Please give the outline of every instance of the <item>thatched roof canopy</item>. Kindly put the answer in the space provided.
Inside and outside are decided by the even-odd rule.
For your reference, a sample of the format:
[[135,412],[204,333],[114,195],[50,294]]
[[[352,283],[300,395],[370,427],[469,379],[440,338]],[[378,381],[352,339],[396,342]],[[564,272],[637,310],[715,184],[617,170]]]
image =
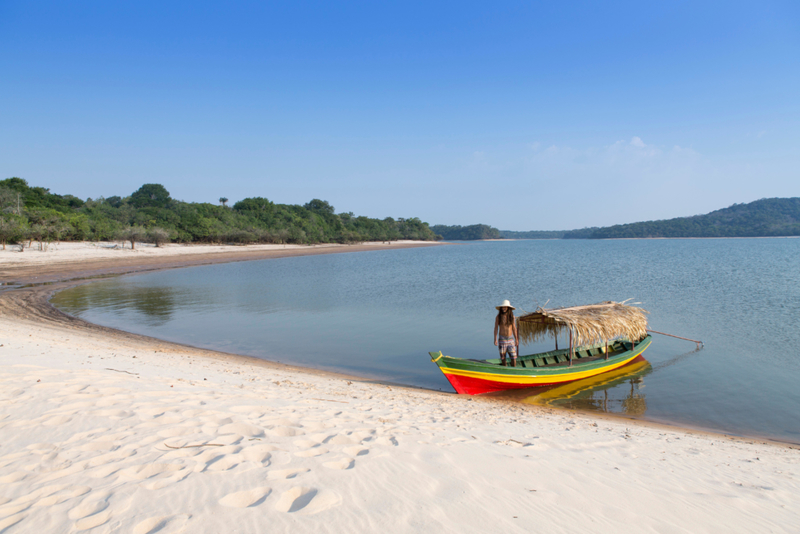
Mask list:
[[552,309],[539,308],[533,312],[520,316],[518,326],[521,343],[534,342],[546,336],[555,336],[562,332],[573,332],[575,346],[599,343],[617,338],[624,338],[630,340],[639,340],[647,335],[647,312],[641,308],[617,302],[608,301],[598,304]]

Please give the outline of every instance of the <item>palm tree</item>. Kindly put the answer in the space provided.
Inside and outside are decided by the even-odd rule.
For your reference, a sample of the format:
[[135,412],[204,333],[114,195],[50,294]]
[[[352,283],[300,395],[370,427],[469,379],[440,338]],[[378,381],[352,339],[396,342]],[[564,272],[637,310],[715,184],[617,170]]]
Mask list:
[[225,207],[229,199],[225,197],[220,197],[219,200],[220,203]]

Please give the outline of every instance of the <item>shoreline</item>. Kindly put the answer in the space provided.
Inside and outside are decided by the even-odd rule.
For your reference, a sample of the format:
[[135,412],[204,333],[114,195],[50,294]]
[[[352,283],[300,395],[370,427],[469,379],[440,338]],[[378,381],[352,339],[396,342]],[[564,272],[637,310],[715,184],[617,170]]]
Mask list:
[[[134,333],[89,322],[70,315],[56,308],[50,301],[55,293],[104,278],[213,264],[327,254],[410,248],[452,244],[448,242],[400,242],[394,245],[372,243],[365,245],[299,245],[288,249],[283,246],[269,245],[252,250],[242,246],[218,247],[231,250],[216,252],[195,252],[173,256],[165,255],[141,258],[125,258],[125,262],[114,259],[95,260],[87,271],[85,263],[65,262],[50,264],[45,272],[34,270],[35,275],[28,274],[18,277],[19,285],[1,289],[5,283],[0,284],[0,313],[8,312],[8,304],[2,299],[3,292],[14,292],[22,289],[29,290],[25,305],[30,312],[56,323],[69,323],[74,328],[78,325],[87,331],[103,334],[112,338],[134,340],[143,344],[163,347],[172,345],[213,357],[221,357],[233,361],[240,358],[242,364],[272,366],[277,366],[284,370],[301,373],[319,374],[346,380],[383,385],[436,394],[457,395],[453,392],[441,391],[369,377],[347,374],[336,370],[302,366],[235,353],[230,353]],[[741,434],[682,423],[627,415],[534,404],[521,405],[516,401],[495,396],[476,396],[472,398],[495,402],[509,402],[524,409],[534,407],[617,421],[714,437],[790,447],[799,447],[800,443],[768,436]],[[204,245],[177,245],[182,248],[200,248]],[[0,265],[0,277],[10,270]],[[35,291],[37,287],[46,287],[45,291]],[[25,267],[17,268],[24,272]]]
[[[0,531],[177,532],[221,532],[234,524],[243,532],[261,532],[265,523],[278,530],[327,531],[387,529],[394,531],[483,532],[500,528],[513,532],[541,530],[615,532],[635,524],[640,531],[787,531],[800,521],[800,513],[793,504],[800,495],[800,453],[792,445],[684,429],[636,420],[457,395],[390,384],[176,344],[88,323],[63,313],[48,303],[50,295],[70,285],[88,283],[92,279],[44,280],[38,270],[30,287],[0,292],[0,423],[6,437],[0,445]],[[154,269],[154,264],[92,266],[78,262],[67,267],[74,273],[106,276]],[[171,259],[164,268],[178,267]]]

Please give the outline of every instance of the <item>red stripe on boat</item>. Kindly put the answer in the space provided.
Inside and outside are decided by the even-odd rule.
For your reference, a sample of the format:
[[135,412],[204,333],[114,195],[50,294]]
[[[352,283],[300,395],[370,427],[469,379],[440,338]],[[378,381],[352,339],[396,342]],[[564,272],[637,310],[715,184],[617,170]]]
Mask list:
[[[515,389],[535,388],[565,384],[576,380],[562,380],[549,383],[537,384],[533,385],[529,384],[517,384],[506,382],[495,381],[472,377],[444,373],[447,378],[458,394],[472,395],[504,390]],[[614,369],[609,369],[607,372],[626,367],[634,363],[645,360],[641,354],[621,367]],[[602,376],[603,372],[593,376]]]

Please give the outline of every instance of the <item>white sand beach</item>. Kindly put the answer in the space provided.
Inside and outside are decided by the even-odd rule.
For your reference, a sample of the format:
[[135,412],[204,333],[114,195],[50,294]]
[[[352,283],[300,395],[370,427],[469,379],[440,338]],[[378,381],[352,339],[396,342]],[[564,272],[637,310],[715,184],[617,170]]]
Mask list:
[[[86,324],[41,305],[51,288],[0,292],[0,532],[178,533],[345,532],[798,532],[800,523],[800,447],[606,418],[394,386],[182,346]],[[53,252],[2,253],[0,271],[20,279],[38,275],[37,265],[70,265],[74,272],[103,253],[105,262],[134,252],[63,243]],[[221,251],[196,246],[138,249],[137,254],[167,254],[189,248],[194,255]]]

